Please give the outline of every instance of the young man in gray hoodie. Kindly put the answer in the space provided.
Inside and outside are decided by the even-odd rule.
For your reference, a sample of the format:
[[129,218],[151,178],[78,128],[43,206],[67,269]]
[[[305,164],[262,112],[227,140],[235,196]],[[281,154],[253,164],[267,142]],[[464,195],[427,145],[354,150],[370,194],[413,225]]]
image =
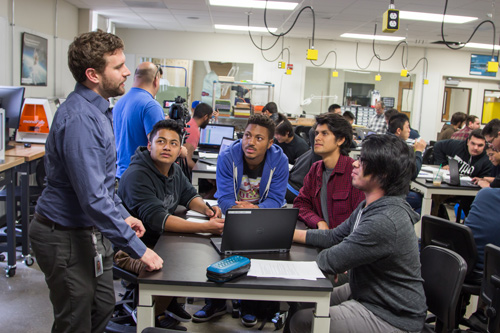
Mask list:
[[[353,163],[352,181],[354,186],[365,193],[366,198],[345,222],[333,230],[295,230],[294,241],[324,248],[318,255],[317,262],[320,269],[329,274],[338,274],[350,270],[349,283],[334,289],[332,293],[330,312],[330,332],[420,332],[423,327],[426,313],[426,303],[420,269],[418,244],[413,225],[420,219],[405,200],[415,167],[413,152],[404,141],[394,136],[384,135],[372,135],[365,140],[359,161]],[[291,319],[291,332],[310,332],[313,316],[313,309],[305,309],[296,313]]]

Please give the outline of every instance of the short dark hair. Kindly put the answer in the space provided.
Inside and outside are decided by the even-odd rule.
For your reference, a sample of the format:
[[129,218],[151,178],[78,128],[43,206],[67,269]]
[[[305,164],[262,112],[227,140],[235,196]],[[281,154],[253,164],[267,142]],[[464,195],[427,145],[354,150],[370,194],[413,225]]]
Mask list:
[[193,117],[198,119],[202,118],[206,115],[208,115],[210,117],[213,112],[213,110],[211,106],[205,103],[199,103],[195,108],[193,113]]
[[289,120],[288,121],[287,117],[280,113],[278,113],[278,122],[275,129],[275,133],[280,134],[278,135],[292,137],[294,136],[294,132],[293,127]]
[[343,155],[348,155],[350,151],[350,147],[352,142],[353,134],[352,127],[349,123],[343,116],[333,113],[324,113],[316,116],[316,122],[313,128],[316,130],[317,126],[326,124],[328,128],[335,136],[337,140],[344,138],[345,139],[340,148],[340,153]]
[[466,118],[466,124],[468,125],[470,123],[474,123],[478,117],[474,115],[468,115]]
[[486,141],[486,140],[481,130],[482,129],[475,129],[477,130],[473,130],[469,135],[467,141],[469,141],[472,136],[477,137],[475,138],[481,139]]
[[487,135],[494,138],[498,137],[498,134],[500,130],[500,119],[496,118],[495,118],[486,124],[482,131],[482,133],[485,137]]
[[396,109],[393,108],[386,110],[384,113],[385,118],[387,123],[388,123],[392,116],[399,114],[399,111]]
[[274,102],[269,102],[263,107],[262,112],[268,111],[269,112],[273,114],[278,112],[278,108],[276,103]]
[[397,196],[406,195],[409,190],[410,181],[416,170],[415,159],[413,151],[404,141],[395,136],[374,134],[369,136],[364,140],[360,157],[360,162],[363,167],[363,174],[366,176],[370,175],[377,180],[386,196]]
[[343,111],[345,112],[341,115],[348,120],[350,120],[354,121],[355,119],[355,118],[354,114],[350,111]]
[[149,142],[152,143],[155,136],[161,129],[165,129],[169,130],[174,131],[179,135],[179,141],[183,140],[182,139],[182,135],[183,129],[181,125],[176,121],[171,119],[166,119],[168,120],[161,120],[156,123],[151,131],[149,135]]
[[89,67],[95,69],[98,73],[102,73],[105,69],[106,63],[105,55],[112,55],[116,53],[116,51],[124,48],[124,42],[117,36],[98,29],[97,31],[84,33],[74,38],[74,40],[69,47],[68,52],[68,66],[75,80],[80,83],[84,82],[87,78],[86,71]]
[[341,106],[337,104],[333,104],[328,107],[328,112],[334,112],[336,108],[337,109],[341,109]]
[[457,112],[453,114],[451,119],[450,122],[453,125],[459,125],[457,124],[462,123],[466,121],[467,116],[465,113],[461,112]]
[[258,125],[267,128],[269,137],[267,138],[270,140],[274,138],[275,129],[276,125],[275,125],[274,121],[265,115],[258,113],[260,114],[255,114],[251,116],[250,117],[247,122],[245,129],[251,124]]
[[403,113],[399,113],[395,115],[394,115],[389,119],[388,126],[388,131],[393,134],[396,134],[398,128],[399,129],[403,129],[406,122],[409,122],[409,119],[407,115]]

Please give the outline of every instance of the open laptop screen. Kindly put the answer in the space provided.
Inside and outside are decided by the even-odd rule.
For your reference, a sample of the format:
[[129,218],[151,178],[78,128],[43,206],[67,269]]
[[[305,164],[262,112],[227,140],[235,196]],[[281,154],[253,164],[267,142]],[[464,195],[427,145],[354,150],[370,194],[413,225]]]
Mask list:
[[234,126],[229,125],[213,124],[208,124],[205,128],[200,130],[199,147],[204,148],[219,148],[222,142],[223,138],[234,138]]

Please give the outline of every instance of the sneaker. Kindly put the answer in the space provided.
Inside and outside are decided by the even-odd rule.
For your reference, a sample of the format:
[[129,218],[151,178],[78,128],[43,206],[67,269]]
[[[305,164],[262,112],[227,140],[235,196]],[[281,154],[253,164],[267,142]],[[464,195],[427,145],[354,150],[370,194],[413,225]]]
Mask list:
[[156,325],[154,326],[166,329],[170,329],[185,330],[185,328],[178,326],[180,322],[177,320],[169,316],[164,315],[160,315],[156,317]]
[[241,314],[240,312],[241,322],[245,327],[252,327],[257,323],[257,319],[255,315],[249,314]]
[[187,322],[191,321],[192,318],[190,314],[186,311],[182,305],[177,302],[177,298],[173,298],[169,305],[165,311],[165,314],[181,322]]
[[208,300],[204,307],[193,315],[192,320],[194,322],[205,322],[211,320],[212,318],[224,315],[226,312],[226,301],[222,304],[217,304],[217,302],[213,302],[212,300]]

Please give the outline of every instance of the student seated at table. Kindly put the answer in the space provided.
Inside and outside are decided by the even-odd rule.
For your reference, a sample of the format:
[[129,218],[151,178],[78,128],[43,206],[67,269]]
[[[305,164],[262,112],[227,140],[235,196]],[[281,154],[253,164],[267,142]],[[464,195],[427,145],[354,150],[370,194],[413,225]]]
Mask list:
[[[330,310],[330,332],[420,332],[423,328],[426,315],[426,302],[420,270],[418,241],[414,229],[414,224],[419,220],[419,216],[411,208],[404,198],[409,188],[410,180],[415,168],[413,151],[405,142],[393,136],[385,135],[371,135],[364,141],[360,159],[353,164],[352,185],[365,193],[366,200],[361,203],[346,221],[336,228],[328,230],[295,230],[294,241],[323,248],[316,259],[319,267],[324,273],[337,274],[350,270],[349,283],[333,289]],[[291,332],[297,333],[310,332],[314,314],[312,309],[305,309],[297,312],[291,319]]]
[[352,139],[352,128],[346,119],[336,113],[327,113],[316,116],[314,147],[315,152],[323,159],[313,164],[304,179],[303,186],[294,202],[293,207],[299,209],[299,219],[305,222],[310,228],[325,229],[332,229],[336,227],[351,215],[352,211],[365,199],[364,194],[353,186],[351,174],[354,160],[348,156],[350,146]]
[[[489,159],[492,164],[491,174],[482,178],[478,177],[474,178],[473,181],[483,188],[485,187],[498,187],[498,185],[496,184],[500,178],[500,152],[495,151],[491,144],[487,144],[486,149],[486,153]],[[491,186],[492,183],[497,186]]]
[[282,149],[284,153],[288,158],[288,164],[294,165],[297,158],[306,152],[309,148],[307,142],[301,137],[294,132],[293,127],[289,120],[283,114],[279,113],[279,118],[278,123],[276,126],[274,137],[275,139],[275,143]]
[[[201,232],[206,233],[221,234],[225,222],[220,218],[221,214],[219,207],[209,208],[198,194],[175,161],[181,151],[181,137],[182,129],[175,120],[163,120],[156,123],[151,131],[147,147],[139,147],[133,156],[129,167],[123,174],[119,185],[118,194],[131,215],[143,221],[146,231],[141,240],[150,248],[154,247],[163,231],[193,233]],[[167,303],[165,314],[161,313],[166,308],[160,309],[159,319],[161,326],[165,328],[176,326],[179,320],[188,322],[192,317],[174,299],[170,304],[163,298],[159,302]],[[179,204],[210,217],[208,221],[203,223],[191,222],[173,214]],[[139,274],[145,268],[139,263],[120,250],[115,256],[115,262],[119,266]]]
[[[243,134],[243,138],[232,143],[229,148],[222,152],[218,158],[216,175],[217,189],[215,196],[224,215],[229,208],[279,208],[285,205],[285,193],[287,188],[288,172],[288,160],[282,149],[273,143],[273,139],[275,131],[275,124],[270,118],[262,114],[255,114],[249,118]],[[207,299],[204,307],[193,315],[193,322],[203,322],[224,314],[226,310],[226,300],[218,299]],[[252,327],[258,322],[253,310],[256,305],[256,301],[242,301],[240,315],[242,324],[247,327]]]

